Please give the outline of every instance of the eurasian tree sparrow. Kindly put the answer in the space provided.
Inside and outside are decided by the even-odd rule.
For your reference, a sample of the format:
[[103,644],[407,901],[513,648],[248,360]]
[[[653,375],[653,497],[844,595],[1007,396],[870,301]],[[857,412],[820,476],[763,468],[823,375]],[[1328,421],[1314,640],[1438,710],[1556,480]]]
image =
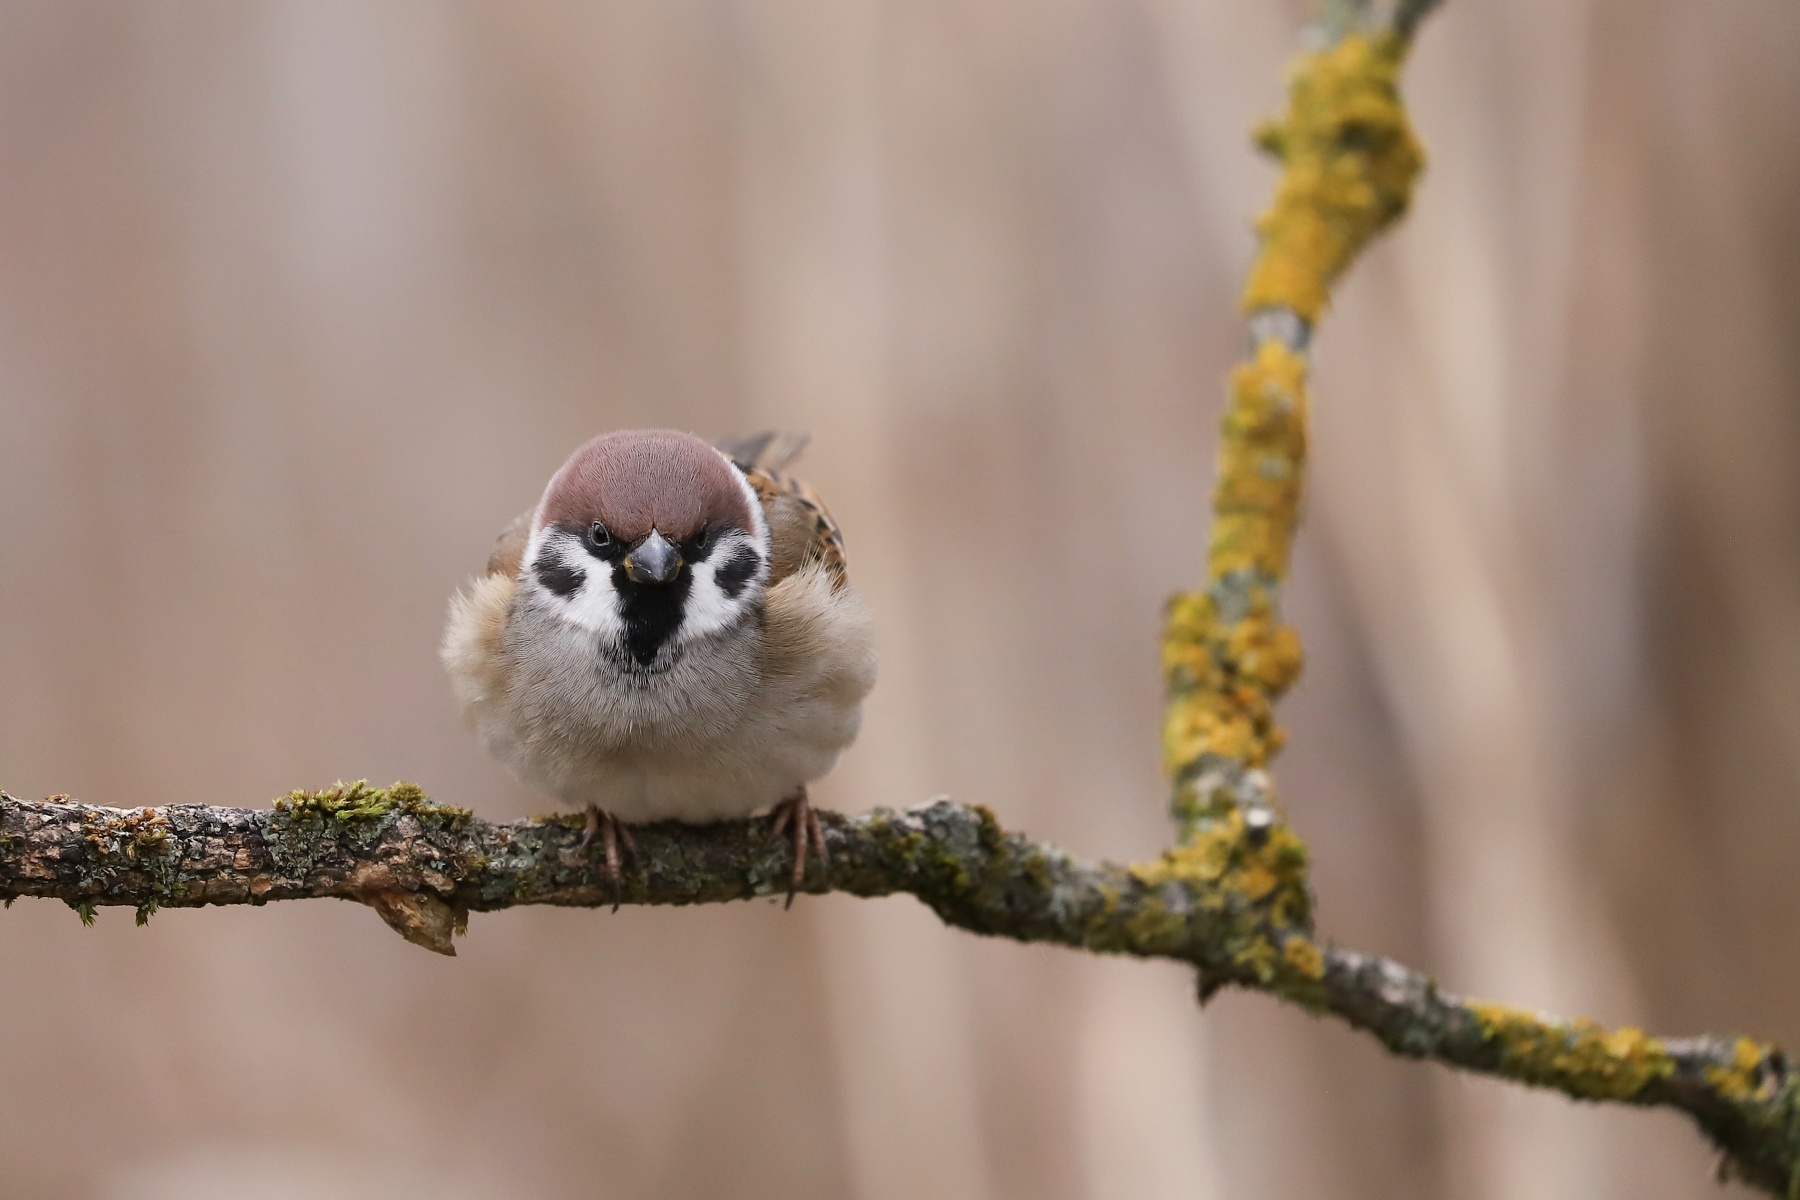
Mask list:
[[539,503],[503,532],[482,577],[453,597],[441,654],[461,708],[486,748],[519,780],[589,814],[582,850],[601,835],[609,880],[619,886],[619,842],[633,850],[628,823],[672,819],[698,823],[738,817],[773,804],[773,833],[790,835],[794,853],[789,901],[803,880],[810,848],[825,858],[824,840],[807,798],[807,784],[826,774],[855,736],[875,671],[870,617],[848,580],[839,529],[812,489],[780,471],[804,442],[767,434],[718,449],[692,434],[650,429],[603,434],[582,445],[552,477]]

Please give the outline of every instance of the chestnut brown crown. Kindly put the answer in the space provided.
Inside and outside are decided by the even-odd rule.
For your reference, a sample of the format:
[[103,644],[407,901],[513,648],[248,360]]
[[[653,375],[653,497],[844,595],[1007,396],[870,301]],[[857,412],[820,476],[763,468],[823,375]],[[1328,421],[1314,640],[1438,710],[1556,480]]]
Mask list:
[[599,435],[580,446],[550,480],[537,514],[538,527],[584,528],[601,521],[613,538],[629,545],[647,536],[653,528],[672,542],[683,542],[702,530],[737,529],[751,534],[755,529],[749,492],[735,468],[714,447],[695,435],[671,430],[623,430]]

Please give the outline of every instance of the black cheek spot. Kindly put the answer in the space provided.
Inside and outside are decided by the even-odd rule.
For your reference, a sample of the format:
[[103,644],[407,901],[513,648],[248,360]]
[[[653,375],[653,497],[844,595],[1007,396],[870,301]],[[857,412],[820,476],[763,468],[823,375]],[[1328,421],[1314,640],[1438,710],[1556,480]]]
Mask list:
[[741,594],[760,565],[760,556],[755,549],[740,544],[733,552],[730,557],[716,568],[715,580],[728,598],[735,599]]
[[561,597],[568,597],[580,588],[585,581],[585,572],[568,566],[553,555],[546,555],[539,558],[534,565],[534,570],[539,581],[548,590]]

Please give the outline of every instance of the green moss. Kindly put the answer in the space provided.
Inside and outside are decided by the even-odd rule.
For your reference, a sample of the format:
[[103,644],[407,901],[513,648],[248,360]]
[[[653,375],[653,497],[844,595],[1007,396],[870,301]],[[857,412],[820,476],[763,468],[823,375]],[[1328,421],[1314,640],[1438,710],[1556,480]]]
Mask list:
[[97,832],[103,837],[113,840],[129,862],[136,863],[165,854],[169,845],[171,832],[166,816],[160,809],[141,808],[106,818],[97,831],[90,825],[90,836]]
[[1004,831],[994,813],[985,805],[977,804],[972,806],[972,810],[977,816],[979,822],[977,832],[978,843],[983,851],[991,857],[1000,854],[1004,848],[1005,836]]
[[92,901],[83,900],[70,905],[76,912],[81,922],[84,927],[93,927],[96,919],[96,906]]
[[[140,889],[147,887],[159,901],[173,897],[178,888],[178,871],[170,856],[173,832],[164,811],[152,808],[117,810],[93,808],[83,811],[81,837],[91,851],[93,864],[98,869],[117,871],[121,861],[135,878],[131,886]],[[91,924],[91,915],[83,922]]]
[[[314,816],[346,823],[378,820],[391,814],[402,813],[440,824],[449,829],[458,829],[473,816],[470,809],[438,804],[430,800],[417,784],[402,781],[385,788],[372,787],[366,779],[347,784],[340,782],[329,788],[316,791],[295,791],[275,801],[274,808],[292,818]],[[584,819],[577,813],[575,820]]]
[[1150,946],[1177,945],[1191,937],[1191,918],[1187,913],[1174,910],[1159,901],[1142,905],[1126,922],[1126,934],[1136,944]]
[[1034,844],[1021,856],[1014,861],[1020,875],[1033,890],[1041,892],[1050,890],[1055,885],[1048,857]]
[[909,861],[918,859],[928,844],[927,839],[918,831],[902,827],[896,828],[890,822],[884,830],[888,843],[905,859]]
[[[392,822],[404,818],[416,820],[428,837],[460,831],[473,817],[468,809],[432,803],[417,785],[403,782],[379,789],[361,780],[315,791],[296,791],[274,801],[274,812],[266,827],[267,843],[272,862],[272,874],[289,878],[304,878],[339,847],[367,850],[384,837]],[[433,864],[433,869],[446,870],[452,864]]]
[[920,865],[924,874],[930,882],[928,886],[935,891],[948,896],[957,896],[968,892],[974,887],[974,879],[964,858],[933,841],[927,841]]
[[901,855],[909,870],[922,879],[923,888],[939,900],[953,900],[963,898],[975,888],[976,880],[971,870],[972,858],[990,838],[988,831],[991,825],[996,840],[998,827],[991,813],[982,809],[974,844],[959,844],[953,839],[926,836],[902,823],[883,821],[882,831],[889,845]]

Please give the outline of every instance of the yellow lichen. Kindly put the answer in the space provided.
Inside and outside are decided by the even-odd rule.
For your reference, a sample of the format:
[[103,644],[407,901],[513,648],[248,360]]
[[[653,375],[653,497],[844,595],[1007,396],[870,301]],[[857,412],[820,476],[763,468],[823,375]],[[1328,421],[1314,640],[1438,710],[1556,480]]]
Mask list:
[[1583,1098],[1625,1100],[1636,1097],[1650,1081],[1670,1075],[1676,1066],[1661,1040],[1629,1026],[1612,1031],[1588,1020],[1550,1021],[1528,1010],[1507,1005],[1470,1003],[1467,1008],[1475,1016],[1485,1039],[1498,1050],[1500,1071],[1530,1083],[1554,1087]]
[[1200,902],[1200,907],[1225,918],[1225,924],[1217,933],[1217,943],[1235,965],[1265,983],[1275,982],[1284,972],[1312,979],[1323,970],[1322,958],[1311,973],[1304,949],[1291,951],[1288,930],[1304,926],[1311,909],[1306,884],[1307,853],[1303,842],[1281,823],[1252,832],[1240,811],[1232,807],[1215,819],[1197,824],[1187,839],[1152,862],[1132,865],[1130,872],[1151,889],[1178,883]]
[[1283,957],[1288,967],[1303,978],[1316,981],[1324,978],[1325,962],[1323,953],[1316,944],[1304,937],[1294,936],[1289,938],[1283,948]]
[[1278,876],[1267,864],[1260,862],[1252,862],[1245,867],[1238,884],[1246,898],[1252,901],[1260,901],[1274,891],[1280,881]]
[[[1177,777],[1209,754],[1254,767],[1264,766],[1284,741],[1273,715],[1272,704],[1298,677],[1303,656],[1297,634],[1280,620],[1270,590],[1286,571],[1299,508],[1301,475],[1306,453],[1306,360],[1279,342],[1264,342],[1254,359],[1233,371],[1229,406],[1223,422],[1208,573],[1210,591],[1177,597],[1171,604],[1163,644],[1164,668],[1171,694],[1164,735],[1165,762]],[[1244,592],[1231,620],[1222,619],[1213,591],[1229,579]]]
[[1286,740],[1274,720],[1273,703],[1297,679],[1303,659],[1299,640],[1292,628],[1280,622],[1264,589],[1256,589],[1248,613],[1235,622],[1220,622],[1211,598],[1203,593],[1179,597],[1173,604],[1163,644],[1165,675],[1171,698],[1164,725],[1164,760],[1171,774],[1178,777],[1209,754],[1254,767],[1265,766]]
[[1243,302],[1248,309],[1286,306],[1311,322],[1325,309],[1330,285],[1367,241],[1404,212],[1424,155],[1410,128],[1397,86],[1405,42],[1395,35],[1354,35],[1327,49],[1303,56],[1290,73],[1288,111],[1258,130],[1258,143],[1283,161],[1284,172],[1271,207],[1258,221],[1262,249],[1248,277]]
[[1264,936],[1247,940],[1232,951],[1232,961],[1236,966],[1252,975],[1256,980],[1266,986],[1274,983],[1277,976],[1277,965],[1281,960],[1272,941]]
[[[1282,824],[1270,822],[1271,789],[1266,777],[1257,777],[1286,740],[1274,718],[1274,704],[1295,682],[1303,665],[1300,638],[1280,617],[1275,591],[1287,573],[1300,507],[1307,452],[1308,360],[1288,339],[1263,336],[1249,361],[1233,370],[1221,433],[1205,591],[1173,599],[1161,647],[1169,700],[1163,731],[1164,762],[1176,783],[1175,809],[1184,844],[1134,872],[1147,883],[1181,882],[1232,918],[1226,954],[1237,969],[1309,1003],[1317,1001],[1324,968],[1323,954],[1306,936],[1310,912],[1304,844]],[[1396,81],[1405,41],[1393,35],[1355,35],[1299,60],[1291,75],[1288,111],[1258,135],[1286,166],[1273,205],[1260,221],[1261,246],[1245,292],[1250,310],[1285,306],[1309,323],[1321,315],[1331,283],[1365,242],[1402,211],[1423,158],[1400,104]],[[1242,810],[1252,799],[1265,820],[1250,832]]]
[[1235,367],[1229,381],[1229,402],[1222,422],[1208,577],[1215,581],[1232,572],[1249,570],[1274,580],[1286,573],[1291,540],[1297,523],[1303,469],[1306,457],[1308,364],[1304,355],[1275,340],[1263,341],[1251,360]]
[[1740,1103],[1756,1101],[1762,1098],[1765,1085],[1763,1066],[1774,1049],[1747,1037],[1740,1037],[1735,1041],[1731,1066],[1714,1066],[1706,1069],[1705,1078],[1726,1099]]

